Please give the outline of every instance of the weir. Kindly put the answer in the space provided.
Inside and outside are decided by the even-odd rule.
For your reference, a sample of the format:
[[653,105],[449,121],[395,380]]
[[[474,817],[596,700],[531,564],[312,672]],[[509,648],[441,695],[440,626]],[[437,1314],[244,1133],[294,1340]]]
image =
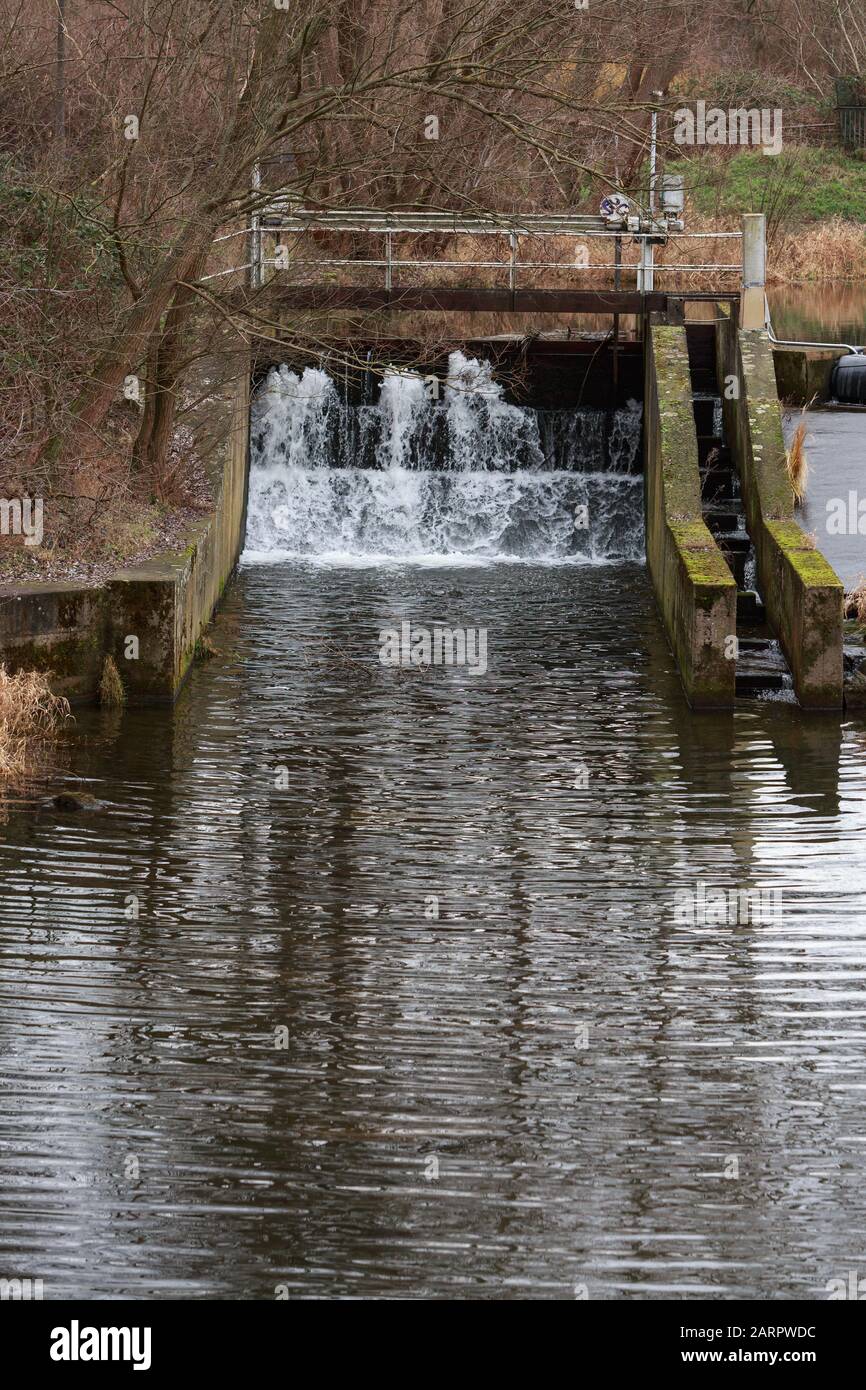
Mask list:
[[[412,261],[409,254],[435,214],[418,214],[418,226],[388,214],[280,216],[253,237],[252,287],[264,294],[271,322],[285,321],[288,344],[299,294],[320,311],[336,340],[314,366],[251,332],[252,352],[207,405],[216,503],[186,549],[119,573],[97,590],[73,583],[24,585],[0,597],[0,655],[10,669],[51,669],[56,689],[76,701],[94,700],[106,656],[122,670],[129,704],[173,701],[238,559],[345,563],[646,565],[687,698],[695,708],[732,708],[737,698],[780,698],[811,709],[839,709],[843,703],[842,584],[794,517],[770,341],[763,325],[763,219],[747,217],[740,237],[753,263],[721,268],[742,276],[738,292],[662,291],[653,287],[652,247],[681,223],[637,220],[637,288],[621,288],[624,231],[596,218],[525,219],[528,224],[488,220],[469,230],[508,243],[508,259],[478,263],[508,276],[507,289],[397,284],[409,266],[454,268],[447,260]],[[390,330],[407,292],[415,309],[484,308],[492,294],[500,308],[565,313],[607,313],[612,330],[592,338],[572,339],[572,330],[461,340],[438,353]],[[617,243],[614,289],[579,290],[521,286],[519,275],[554,268],[560,280],[575,270],[564,262],[521,260],[522,238],[581,237]],[[323,242],[312,261],[295,260],[301,283],[265,282],[264,242],[288,222],[305,235],[322,221],[324,234],[384,236],[386,259],[335,259]],[[386,287],[325,283],[327,266],[358,265],[361,278],[384,268]],[[370,337],[361,341],[357,311],[373,294]],[[451,214],[432,229],[440,240],[466,229]],[[340,325],[339,308],[351,304],[353,314]],[[632,335],[621,332],[627,314],[635,321]],[[706,268],[674,263],[666,271]]]
[[[812,708],[840,708],[842,701],[842,585],[795,519],[767,335],[740,330],[735,307],[719,302],[712,320],[683,322],[682,310],[647,317],[641,342],[628,344],[613,388],[611,343],[576,344],[554,339],[467,344],[419,371],[400,366],[401,344],[388,345],[395,361],[373,385],[366,375],[282,363],[261,370],[251,409],[250,478],[246,546],[249,560],[293,559],[360,564],[407,562],[428,564],[543,563],[599,565],[646,562],[688,700],[696,708],[731,708],[738,698],[776,699]],[[515,386],[498,381],[493,360],[505,379],[519,356],[524,374]],[[412,361],[412,345],[402,343],[402,357]]]
[[[810,708],[842,707],[842,585],[795,519],[765,314],[765,225],[763,215],[745,215],[741,232],[685,232],[677,190],[657,214],[651,192],[649,215],[463,218],[445,213],[306,212],[276,198],[254,228],[250,286],[266,288],[279,314],[313,306],[326,311],[483,310],[613,314],[613,332],[603,344],[583,346],[608,368],[609,398],[594,404],[561,382],[558,400],[509,399],[490,368],[489,351],[452,352],[445,367],[429,374],[386,371],[375,403],[323,371],[272,367],[253,404],[248,548],[257,553],[350,558],[605,563],[638,560],[643,552],[687,697],[696,708],[731,708],[737,698],[782,698]],[[665,274],[717,270],[740,277],[737,293],[663,293],[655,286],[654,248],[707,237],[736,237],[743,259],[720,267],[668,259]],[[614,288],[578,289],[562,284],[563,264],[543,249],[564,239],[616,249],[611,267],[587,254],[575,256],[577,270],[614,269]],[[627,399],[621,391],[621,315],[635,314],[642,380]],[[470,267],[507,276],[507,287],[451,286],[441,276]],[[445,249],[456,234],[482,239],[484,259],[455,262]],[[623,232],[641,246],[634,290],[622,288]],[[355,284],[327,285],[327,275],[346,275],[350,267]],[[522,348],[528,361],[540,361],[538,341]],[[439,252],[432,260],[420,249],[433,241]],[[495,261],[489,248],[506,245],[507,254]],[[357,244],[383,248],[358,255]]]
[[309,367],[298,373],[285,366],[270,370],[254,398],[251,420],[251,460],[247,550],[258,556],[346,558],[353,561],[394,560],[467,563],[497,560],[600,563],[642,559],[641,408],[636,398],[614,407],[552,408],[513,404],[493,376],[490,362],[454,350],[441,379],[395,369],[385,374],[371,404],[352,404],[327,372]]

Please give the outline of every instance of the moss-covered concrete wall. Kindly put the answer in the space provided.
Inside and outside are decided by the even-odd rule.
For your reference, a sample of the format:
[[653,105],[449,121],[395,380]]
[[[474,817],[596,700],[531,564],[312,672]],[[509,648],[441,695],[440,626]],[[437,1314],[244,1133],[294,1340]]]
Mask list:
[[0,659],[10,671],[30,669],[53,673],[52,686],[55,692],[75,702],[92,699],[98,687],[104,658],[104,590],[68,583],[31,583],[0,587]]
[[[214,430],[222,433],[212,441],[212,455],[221,461],[214,510],[196,527],[185,553],[155,557],[144,564],[116,574],[109,585],[110,600],[107,645],[116,663],[131,703],[154,703],[174,700],[192,661],[196,642],[209,621],[235,566],[242,545],[246,499],[249,433],[249,376],[232,382],[221,407],[214,410]],[[130,646],[138,656],[129,656]],[[138,639],[136,648],[130,638]]]
[[243,372],[208,403],[208,435],[204,443],[214,473],[216,493],[214,509],[196,526],[184,553],[160,556],[116,574],[100,588],[68,584],[28,584],[0,589],[0,658],[10,670],[36,668],[53,672],[52,687],[76,704],[96,700],[105,656],[113,655],[130,704],[169,703],[176,697],[191,662],[197,640],[209,621],[238,559],[243,540],[246,502],[249,428],[249,372]]
[[827,351],[812,349],[772,349],[778,398],[794,405],[806,405],[813,401],[824,402],[829,399],[829,389],[830,377],[834,363],[843,353],[842,349]]
[[735,662],[728,639],[736,634],[736,583],[702,517],[699,468],[685,328],[661,325],[655,318],[648,329],[645,356],[645,403],[644,408],[646,540],[647,563],[663,619],[689,702],[696,708],[732,707],[735,697]]
[[726,435],[740,476],[748,524],[756,552],[759,585],[770,623],[779,639],[791,669],[797,697],[805,708],[839,708],[842,701],[842,584],[826,560],[797,524],[786,464],[786,454],[771,345],[765,332],[739,330],[721,305],[716,347],[720,378],[734,384],[724,394],[723,405]]

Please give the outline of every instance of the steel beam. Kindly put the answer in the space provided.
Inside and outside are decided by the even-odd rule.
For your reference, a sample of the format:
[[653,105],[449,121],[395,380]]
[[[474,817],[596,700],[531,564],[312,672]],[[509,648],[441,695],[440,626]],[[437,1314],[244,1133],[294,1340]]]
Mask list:
[[331,310],[341,309],[423,311],[469,311],[630,314],[646,312],[666,312],[668,295],[663,292],[641,294],[634,291],[482,288],[407,288],[387,289],[322,285],[276,287],[271,283],[269,300],[275,308]]

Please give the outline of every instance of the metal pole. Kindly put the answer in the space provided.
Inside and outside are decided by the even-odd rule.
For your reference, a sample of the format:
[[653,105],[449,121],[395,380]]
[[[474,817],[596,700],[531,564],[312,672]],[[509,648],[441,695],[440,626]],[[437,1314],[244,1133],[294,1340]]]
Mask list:
[[742,247],[743,261],[740,326],[746,330],[764,330],[766,326],[766,305],[765,292],[766,270],[766,219],[763,213],[751,213],[742,215]]
[[390,231],[386,233],[386,257],[385,280],[385,288],[389,293],[392,288],[392,235]]
[[509,289],[513,293],[516,287],[516,265],[517,235],[513,231],[509,233],[510,254],[509,275]]
[[646,234],[641,237],[640,262],[638,269],[638,289],[643,292],[653,291],[654,285],[654,249]]
[[[615,406],[618,389],[618,369],[620,317],[618,313],[613,315],[613,374],[614,404]],[[622,238],[618,234],[615,238],[614,251],[614,285],[616,290],[621,290],[621,284]]]
[[[657,154],[658,110],[654,107],[651,118],[649,197],[649,213],[651,226],[655,217],[655,205]],[[641,253],[641,261],[643,272],[641,278],[642,288],[645,292],[654,290],[654,245],[646,239],[642,242]],[[653,91],[653,97],[658,100],[663,97],[662,91]]]
[[[262,247],[261,214],[257,201],[253,207],[250,220],[249,245],[249,287],[252,292],[259,289],[262,283]],[[259,192],[261,185],[261,171],[260,166],[257,161],[252,167],[251,178],[251,187],[254,194]]]

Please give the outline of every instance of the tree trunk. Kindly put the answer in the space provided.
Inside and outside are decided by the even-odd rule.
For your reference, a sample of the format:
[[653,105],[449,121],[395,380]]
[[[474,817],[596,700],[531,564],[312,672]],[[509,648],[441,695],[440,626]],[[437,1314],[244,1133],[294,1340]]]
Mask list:
[[[158,351],[155,376],[153,424],[148,444],[148,463],[156,494],[162,501],[166,482],[166,463],[177,411],[177,391],[181,375],[188,328],[196,295],[187,283],[179,286],[168,314]],[[206,259],[203,254],[191,269],[190,280],[194,282],[203,271]]]
[[138,433],[133,450],[133,467],[136,472],[145,472],[156,411],[156,399],[159,346],[159,336],[155,333],[147,355],[144,408]]
[[65,150],[65,40],[66,36],[65,23],[65,0],[57,0],[56,62],[54,102],[54,125],[55,153],[61,157]]
[[77,433],[97,428],[115,399],[125,375],[146,356],[152,335],[157,330],[161,317],[169,309],[178,281],[189,280],[194,268],[209,251],[219,220],[214,217],[182,232],[175,245],[151,280],[147,290],[127,314],[125,323],[109,350],[101,358],[72,408],[77,420]]
[[[681,56],[676,54],[649,65],[645,68],[634,97],[636,102],[651,104],[655,90],[666,93],[673,78],[679,70],[681,63]],[[647,152],[648,133],[651,123],[651,111],[634,114],[633,124],[645,133],[642,139],[630,141],[632,148],[623,173],[622,184],[624,189],[629,189]]]

